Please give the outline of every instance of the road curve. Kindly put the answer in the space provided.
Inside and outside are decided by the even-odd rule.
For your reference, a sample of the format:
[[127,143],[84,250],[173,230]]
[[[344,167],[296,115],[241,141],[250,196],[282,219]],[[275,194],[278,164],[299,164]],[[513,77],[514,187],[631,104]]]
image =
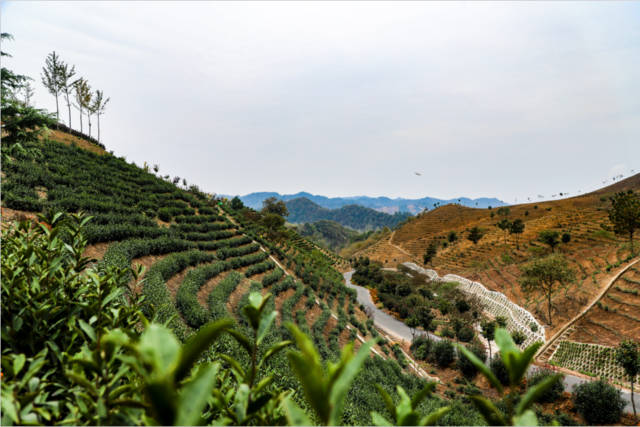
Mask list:
[[[373,314],[374,324],[388,334],[400,340],[411,342],[412,338],[411,330],[407,325],[381,310],[376,307],[372,300],[368,289],[358,285],[353,284],[351,280],[354,270],[343,273],[346,286],[356,290],[358,302],[370,310]],[[566,391],[572,392],[574,387],[580,384],[591,380],[564,373],[564,383]],[[625,412],[632,413],[631,396],[631,392],[625,389],[620,389],[623,397],[627,404],[625,408]],[[634,393],[634,399],[636,403],[636,408],[640,408],[640,393]],[[443,339],[430,333],[429,336],[436,340]],[[417,329],[416,334],[424,335],[425,332]],[[530,370],[539,369],[535,364]]]

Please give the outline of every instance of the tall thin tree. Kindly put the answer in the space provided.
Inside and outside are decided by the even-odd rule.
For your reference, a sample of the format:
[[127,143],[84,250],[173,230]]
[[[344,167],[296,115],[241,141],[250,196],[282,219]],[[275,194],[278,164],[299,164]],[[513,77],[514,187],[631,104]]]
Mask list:
[[90,97],[90,88],[88,84],[86,79],[80,78],[75,81],[74,86],[74,95],[75,101],[74,106],[79,110],[80,116],[80,132],[83,132],[83,121],[84,107],[86,103],[86,98],[88,94]]
[[54,95],[56,102],[56,117],[59,122],[59,101],[58,101],[61,90],[60,81],[60,74],[62,62],[59,58],[55,51],[54,51],[47,56],[43,69],[41,78],[44,85],[51,94]]
[[61,63],[58,78],[59,76],[59,83],[61,91],[64,94],[66,103],[68,108],[68,117],[69,121],[68,123],[69,127],[72,127],[71,114],[71,101],[70,97],[74,89],[75,81],[71,79],[75,76],[75,66],[68,67],[70,66],[65,63]]
[[104,98],[104,91],[96,90],[93,104],[94,110],[97,118],[98,134],[98,141],[100,141],[100,116],[104,114],[107,105],[111,98]]

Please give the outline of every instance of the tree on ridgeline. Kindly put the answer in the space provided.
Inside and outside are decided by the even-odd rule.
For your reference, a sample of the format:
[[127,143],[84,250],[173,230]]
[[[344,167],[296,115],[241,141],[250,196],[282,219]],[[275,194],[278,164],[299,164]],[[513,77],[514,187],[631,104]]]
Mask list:
[[80,78],[75,81],[73,86],[75,103],[74,102],[74,107],[77,108],[80,114],[80,132],[83,133],[83,117],[84,113],[85,105],[87,105],[87,98],[91,98],[91,91],[89,86],[87,80],[83,78]]
[[540,291],[546,296],[548,304],[548,320],[550,325],[552,325],[552,296],[558,284],[569,282],[575,280],[575,273],[568,265],[567,261],[562,255],[556,254],[551,254],[545,257],[537,259],[523,266],[520,282],[522,288],[525,292],[530,293],[536,291]]
[[[17,97],[24,90],[31,80],[28,76],[17,74],[4,66],[4,60],[0,72],[0,108],[2,112],[2,141],[3,145],[2,154],[2,163],[11,163],[18,155],[35,155],[33,151],[24,147],[23,144],[36,140],[50,126],[54,125],[55,121],[51,115],[42,110],[31,107]],[[0,39],[4,42],[14,39],[9,33],[0,33]],[[10,58],[11,54],[0,50],[0,56],[4,58]]]
[[289,213],[285,203],[281,200],[277,200],[274,196],[263,200],[263,204],[262,213],[270,213],[285,217],[289,215]]
[[516,244],[516,248],[519,249],[519,238],[518,236],[524,232],[525,226],[524,222],[520,219],[518,218],[511,222],[510,228],[509,230],[510,234],[514,234],[515,236]]
[[244,205],[241,199],[237,196],[235,196],[231,201],[231,208],[234,210],[239,210],[243,208],[244,206]]
[[556,247],[559,243],[559,232],[552,230],[544,230],[539,233],[538,238],[539,241],[547,245],[551,248],[551,252],[553,253]]
[[616,362],[622,367],[630,382],[631,388],[631,399],[634,418],[638,417],[637,416],[636,408],[634,398],[634,385],[635,379],[640,373],[640,345],[636,342],[630,340],[626,340],[621,342],[616,350]]
[[484,236],[484,232],[478,227],[476,226],[469,230],[468,236],[467,234],[467,239],[471,241],[475,244],[477,244],[480,239]]
[[54,51],[48,55],[45,61],[45,65],[42,69],[41,79],[43,84],[49,92],[50,94],[54,95],[56,102],[56,118],[59,122],[59,96],[62,91],[60,74],[63,63],[59,58],[55,51]]
[[104,114],[107,105],[111,98],[104,98],[104,91],[96,90],[94,97],[93,110],[96,115],[97,119],[98,133],[98,141],[100,141],[100,116]]
[[61,61],[60,63],[58,75],[60,89],[65,98],[65,100],[68,110],[68,124],[70,128],[72,127],[71,114],[71,97],[73,93],[75,82],[76,81],[71,79],[75,76],[75,66],[71,66],[69,69],[69,65]]
[[614,226],[614,232],[618,235],[628,235],[629,239],[631,255],[635,255],[633,237],[636,230],[640,228],[640,198],[633,191],[629,191],[616,193],[611,199],[611,207],[609,210],[609,218]]

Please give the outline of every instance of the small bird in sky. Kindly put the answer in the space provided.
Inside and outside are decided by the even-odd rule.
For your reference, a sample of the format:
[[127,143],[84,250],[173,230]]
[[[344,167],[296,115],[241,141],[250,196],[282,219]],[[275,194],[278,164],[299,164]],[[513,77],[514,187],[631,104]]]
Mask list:
[[413,172],[416,174],[414,175],[421,176],[422,176],[422,174],[418,172]]

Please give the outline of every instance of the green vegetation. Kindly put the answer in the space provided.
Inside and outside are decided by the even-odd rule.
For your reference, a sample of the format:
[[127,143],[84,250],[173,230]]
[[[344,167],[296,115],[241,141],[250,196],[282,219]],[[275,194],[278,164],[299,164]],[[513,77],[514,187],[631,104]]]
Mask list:
[[292,223],[311,223],[323,220],[327,220],[334,221],[345,227],[349,227],[356,230],[367,230],[378,229],[384,227],[394,227],[411,216],[409,213],[404,212],[391,215],[369,208],[357,205],[349,205],[336,209],[330,209],[324,208],[305,198],[297,198],[286,202],[286,206],[289,212],[288,221]]
[[577,386],[574,391],[574,406],[588,424],[596,424],[613,425],[620,421],[625,404],[620,391],[611,385],[602,380],[583,383]]
[[614,232],[619,235],[628,235],[630,245],[631,253],[635,254],[633,238],[635,231],[640,228],[640,198],[630,190],[627,192],[621,192],[614,195],[611,199],[611,207],[609,210],[609,218],[614,226]]
[[555,254],[551,254],[545,257],[537,259],[527,264],[522,267],[522,275],[520,282],[523,289],[526,292],[540,291],[546,296],[548,308],[548,319],[550,326],[552,323],[552,295],[558,284],[574,280],[575,274],[573,270],[568,267],[567,261],[563,256]]
[[637,416],[634,398],[634,383],[637,376],[640,375],[640,345],[636,342],[627,340],[620,343],[616,351],[616,362],[622,367],[630,382],[631,386],[631,401],[634,414],[634,417],[638,417]]
[[341,225],[337,222],[328,220],[322,220],[311,223],[306,223],[296,228],[299,234],[312,240],[321,246],[338,253],[343,248],[355,242],[366,239],[371,233],[368,233],[364,236],[356,231]]

